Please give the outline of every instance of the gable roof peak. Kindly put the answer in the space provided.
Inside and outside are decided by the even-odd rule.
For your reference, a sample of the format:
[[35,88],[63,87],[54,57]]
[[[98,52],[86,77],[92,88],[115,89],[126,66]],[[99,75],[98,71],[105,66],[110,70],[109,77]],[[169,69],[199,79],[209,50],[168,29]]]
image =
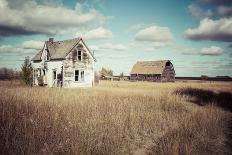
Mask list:
[[[70,50],[82,40],[82,41],[84,40],[80,37],[76,37],[78,38],[69,39],[60,41],[53,41],[55,40],[51,41],[52,40],[45,41],[45,44],[48,50],[51,57],[51,61],[53,59],[64,59],[67,54]],[[41,60],[40,55],[41,57],[42,52],[41,50],[32,60]],[[90,50],[91,56],[92,54]]]

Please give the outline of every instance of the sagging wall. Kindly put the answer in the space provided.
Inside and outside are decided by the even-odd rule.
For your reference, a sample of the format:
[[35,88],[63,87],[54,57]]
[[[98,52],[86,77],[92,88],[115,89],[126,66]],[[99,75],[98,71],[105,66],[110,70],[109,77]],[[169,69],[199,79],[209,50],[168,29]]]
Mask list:
[[34,85],[36,85],[38,86],[40,82],[39,81],[38,79],[41,78],[43,78],[43,86],[49,87],[53,87],[55,83],[57,86],[58,82],[57,84],[58,81],[54,79],[54,70],[56,73],[56,79],[58,79],[58,75],[62,75],[62,60],[58,61],[58,60],[56,61],[46,61],[48,62],[43,61],[37,62],[33,62],[33,75]]
[[174,82],[175,80],[175,71],[173,66],[172,63],[169,63],[167,66],[167,63],[162,74],[161,81],[164,82]]
[[[69,60],[65,60],[64,62],[65,66],[64,64],[63,74],[64,74],[63,78],[64,82],[63,87],[92,87],[94,84],[94,73],[92,65],[88,64],[80,63],[73,63],[73,62]],[[77,70],[79,71],[79,75],[78,76],[79,80],[77,82],[75,79],[75,71]],[[84,76],[83,80],[80,79],[81,77],[80,73],[82,72],[80,71],[84,71]]]
[[32,63],[33,71],[33,85],[37,85],[38,86],[39,85],[37,77],[38,77],[40,73],[41,72],[37,69],[42,68],[42,64],[41,61],[39,62],[34,62]]
[[[47,86],[49,87],[53,87],[60,86],[62,85],[61,81],[62,83],[62,59],[61,61],[57,60],[57,61],[56,62],[55,60],[46,62],[47,64]],[[56,72],[56,78],[54,78],[54,72]]]
[[[72,49],[72,51],[68,54],[63,62],[63,67],[64,87],[92,87],[94,84],[94,61],[91,57],[87,51],[88,51],[81,41],[76,47]],[[76,80],[77,74],[76,76],[76,71],[80,72],[79,73],[78,78],[80,79]],[[81,51],[81,60],[79,60],[79,55],[78,51]],[[81,74],[82,70],[84,72],[84,76],[82,79]]]

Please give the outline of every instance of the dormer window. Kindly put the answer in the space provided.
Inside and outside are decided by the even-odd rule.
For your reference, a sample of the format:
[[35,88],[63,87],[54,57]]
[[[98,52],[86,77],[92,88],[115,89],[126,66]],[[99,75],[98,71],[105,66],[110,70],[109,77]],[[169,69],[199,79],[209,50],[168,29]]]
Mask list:
[[81,61],[82,61],[82,51],[79,50],[78,53],[78,60]]

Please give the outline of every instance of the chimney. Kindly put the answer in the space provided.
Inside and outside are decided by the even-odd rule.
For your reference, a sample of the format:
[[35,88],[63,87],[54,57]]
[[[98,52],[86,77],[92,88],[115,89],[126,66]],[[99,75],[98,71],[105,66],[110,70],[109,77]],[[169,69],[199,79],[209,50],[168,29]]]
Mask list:
[[49,38],[48,42],[53,43],[54,42],[54,38]]

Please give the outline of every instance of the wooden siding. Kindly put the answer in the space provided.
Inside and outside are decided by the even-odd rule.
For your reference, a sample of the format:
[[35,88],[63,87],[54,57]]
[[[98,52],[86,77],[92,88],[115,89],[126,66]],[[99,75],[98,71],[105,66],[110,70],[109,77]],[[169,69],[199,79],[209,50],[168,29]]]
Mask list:
[[161,74],[131,74],[131,78],[129,78],[133,81],[136,81],[134,80],[139,81],[149,81],[156,82],[161,81]]
[[[66,57],[64,59],[56,60],[51,60],[45,61],[46,56],[43,56],[41,61],[37,63],[33,61],[34,76],[33,81],[34,79],[34,85],[38,86],[41,81],[43,81],[43,86],[50,87],[92,87],[94,84],[94,59],[90,52],[83,42],[81,40],[79,43],[68,52]],[[41,77],[38,81],[38,76],[39,78],[37,70],[41,70],[45,69],[46,71],[46,75],[42,75],[47,79],[46,86],[45,84]],[[83,75],[82,73],[83,78],[79,81],[75,81],[75,70],[85,71]],[[78,51],[81,51],[81,60],[78,59]],[[54,80],[53,75],[55,71],[56,73],[56,77]]]
[[164,82],[174,82],[175,80],[175,73],[174,69],[172,65],[168,66],[166,66],[162,74],[161,81]]

